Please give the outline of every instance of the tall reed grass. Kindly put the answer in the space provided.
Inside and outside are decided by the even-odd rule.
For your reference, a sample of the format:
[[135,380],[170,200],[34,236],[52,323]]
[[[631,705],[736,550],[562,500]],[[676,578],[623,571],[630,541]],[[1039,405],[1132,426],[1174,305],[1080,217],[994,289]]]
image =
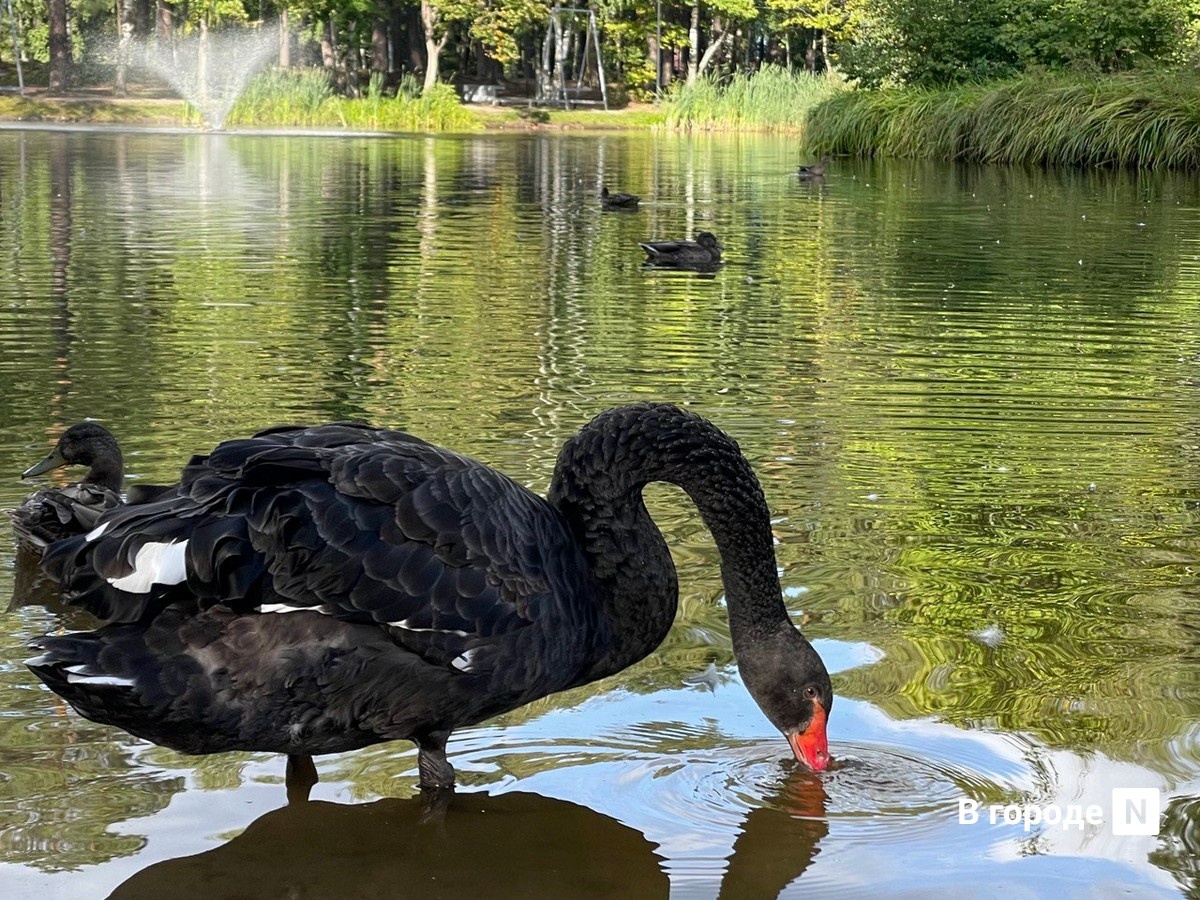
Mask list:
[[942,89],[910,88],[843,92],[812,108],[805,129],[805,143],[826,152],[863,156],[875,155],[1039,164],[1138,167],[1200,167],[1200,77],[1160,72],[1103,77],[1026,77],[996,84],[968,85]]
[[777,66],[765,66],[756,73],[737,72],[726,81],[704,76],[693,84],[677,83],[664,99],[664,127],[671,130],[799,130],[804,129],[807,115],[814,106],[846,90],[845,82],[836,75],[814,75]]
[[335,94],[324,72],[314,69],[264,72],[250,82],[228,117],[226,125],[313,127],[336,127],[384,131],[472,131],[482,129],[482,122],[477,114],[462,105],[451,86],[440,84],[423,96],[415,92],[411,83],[402,83],[398,91],[386,91],[378,80],[373,80],[362,98],[347,98]]

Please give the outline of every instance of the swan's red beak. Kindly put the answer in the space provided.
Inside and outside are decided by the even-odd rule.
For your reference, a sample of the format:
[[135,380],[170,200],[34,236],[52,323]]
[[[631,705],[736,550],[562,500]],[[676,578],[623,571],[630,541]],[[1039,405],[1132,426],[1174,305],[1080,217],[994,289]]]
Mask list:
[[827,718],[825,710],[819,701],[813,700],[814,713],[811,722],[805,731],[790,733],[787,737],[796,758],[814,772],[824,771],[829,765],[829,759],[826,725]]

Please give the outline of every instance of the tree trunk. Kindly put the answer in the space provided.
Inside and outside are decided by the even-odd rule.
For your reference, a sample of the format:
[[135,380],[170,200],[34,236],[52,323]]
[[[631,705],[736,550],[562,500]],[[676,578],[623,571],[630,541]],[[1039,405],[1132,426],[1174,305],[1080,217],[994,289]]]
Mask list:
[[68,16],[67,0],[49,0],[48,5],[49,33],[49,63],[48,86],[51,93],[59,93],[64,91],[69,83],[70,51],[70,42],[67,28]]
[[376,3],[372,22],[371,43],[371,59],[370,68],[373,73],[385,75],[390,71],[388,45],[388,20],[389,12],[388,3]]
[[134,30],[134,0],[118,0],[118,7],[120,18],[120,28],[117,52],[117,63],[114,82],[114,94],[124,97],[128,95],[127,77],[130,60]]
[[151,4],[150,0],[133,0],[132,4],[133,8],[134,34],[144,36],[148,34],[150,30],[151,18]]
[[648,54],[656,68],[656,84],[664,89],[670,85],[674,70],[670,64],[670,56],[662,52],[662,47],[657,43],[655,35],[651,35],[648,40]]
[[447,42],[449,35],[448,29],[441,34],[440,38],[436,36],[438,23],[440,17],[437,7],[429,0],[421,0],[421,18],[424,31],[426,55],[427,59],[423,89],[423,94],[429,92],[438,83],[439,75],[439,60],[440,54]]
[[547,28],[546,34],[542,44],[537,73],[537,100],[546,101],[552,96],[553,92],[551,69],[551,50],[553,42],[553,26]]
[[408,55],[407,56],[408,67],[414,72],[424,72],[427,62],[424,56],[423,31],[420,8],[414,5],[403,7],[403,22]]
[[700,74],[700,52],[699,47],[700,7],[699,0],[693,0],[688,34],[690,53],[689,51],[687,85],[691,86],[695,84]]
[[556,101],[562,99],[565,108],[570,108],[564,72],[566,53],[564,29],[562,19],[558,16],[554,16],[553,23],[554,30],[555,54],[553,76],[553,97]]
[[159,52],[164,52],[172,39],[173,35],[173,12],[166,0],[157,0],[156,13],[156,25],[155,29],[156,37],[160,45]]
[[332,71],[336,70],[336,57],[334,39],[333,24],[331,18],[326,18],[323,22],[322,33],[320,42],[322,65],[327,69]]
[[719,20],[714,19],[713,26],[713,32],[708,46],[699,62],[698,69],[698,75],[703,75],[729,41],[732,35],[730,31],[722,29]]
[[288,11],[287,7],[281,7],[279,18],[279,53],[278,64],[281,69],[288,69],[291,65],[291,38]]

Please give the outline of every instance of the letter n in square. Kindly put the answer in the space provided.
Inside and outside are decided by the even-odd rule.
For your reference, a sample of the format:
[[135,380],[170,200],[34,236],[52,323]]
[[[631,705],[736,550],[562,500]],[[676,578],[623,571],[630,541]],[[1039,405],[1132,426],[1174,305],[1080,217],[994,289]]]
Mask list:
[[1159,824],[1161,804],[1159,788],[1113,788],[1112,793],[1112,830],[1114,835],[1157,835],[1159,831]]

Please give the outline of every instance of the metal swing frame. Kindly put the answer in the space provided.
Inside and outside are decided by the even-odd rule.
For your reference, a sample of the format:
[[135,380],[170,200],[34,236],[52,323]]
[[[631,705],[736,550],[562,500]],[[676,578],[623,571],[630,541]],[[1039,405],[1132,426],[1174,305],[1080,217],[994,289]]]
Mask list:
[[[549,73],[548,84],[539,84],[539,101],[560,104],[570,110],[572,103],[581,104],[589,101],[572,100],[571,93],[577,94],[583,91],[583,78],[586,72],[589,49],[594,49],[603,108],[608,111],[607,86],[599,40],[596,14],[592,8],[577,8],[554,6],[550,11],[546,36],[542,50],[542,64],[543,72]],[[585,44],[573,89],[567,85],[566,63],[567,43],[564,38],[565,17],[587,15],[587,26],[585,30]],[[552,47],[554,66],[551,70]]]

